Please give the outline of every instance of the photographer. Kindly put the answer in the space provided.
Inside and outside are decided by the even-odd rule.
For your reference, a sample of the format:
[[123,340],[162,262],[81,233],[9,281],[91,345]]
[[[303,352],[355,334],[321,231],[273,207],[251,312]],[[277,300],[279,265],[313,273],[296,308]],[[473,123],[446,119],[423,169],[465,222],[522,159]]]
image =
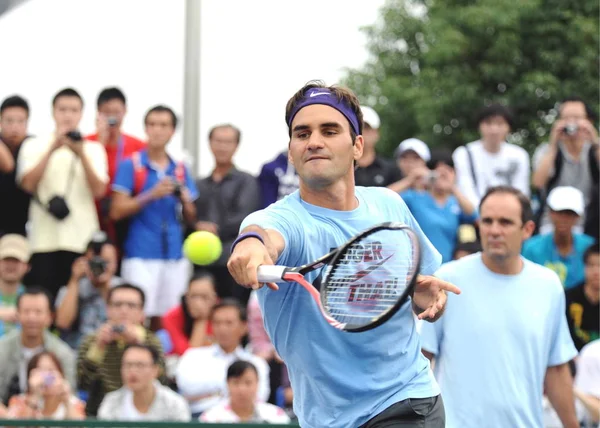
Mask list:
[[75,90],[68,88],[57,93],[53,100],[53,114],[56,125],[56,132],[48,137],[30,138],[24,142],[19,155],[16,180],[24,190],[33,195],[33,202],[29,211],[30,232],[29,238],[32,252],[31,269],[25,280],[26,285],[39,285],[49,291],[54,299],[59,288],[68,282],[73,261],[83,253],[90,238],[99,227],[94,198],[103,196],[108,182],[106,153],[100,143],[83,140],[77,129],[82,116],[83,104],[82,98]]
[[428,172],[425,189],[414,188],[406,190],[400,194],[425,234],[440,253],[444,263],[452,260],[453,252],[458,240],[459,225],[464,224],[473,224],[477,218],[477,212],[475,207],[463,193],[458,189],[453,159],[450,153],[443,151],[434,152],[427,164]]
[[[147,145],[137,138],[122,131],[122,127],[127,111],[127,101],[124,93],[118,87],[110,87],[102,89],[97,98],[96,132],[85,139],[101,142],[106,152],[108,165],[108,172],[111,185],[114,180],[118,166],[124,160],[131,157],[133,153],[143,150]],[[122,251],[122,241],[126,232],[126,223],[115,223],[110,220],[109,215],[112,192],[108,185],[103,199],[98,200],[97,206],[101,229],[105,231],[118,250]]]
[[75,419],[80,420],[85,418],[85,404],[73,394],[71,387],[65,379],[62,364],[53,352],[43,351],[32,357],[27,367],[27,392],[12,397],[8,407],[7,418],[16,419],[42,419],[65,420]]
[[146,295],[145,314],[151,318],[151,329],[156,332],[161,326],[160,317],[177,304],[185,291],[192,265],[182,254],[183,237],[185,229],[196,221],[196,208],[193,201],[198,197],[196,186],[187,167],[180,161],[176,161],[167,153],[166,148],[174,134],[177,126],[177,116],[169,107],[159,105],[150,109],[145,116],[145,128],[148,139],[147,149],[137,153],[120,164],[112,187],[113,193],[110,215],[113,221],[128,219],[129,223],[121,269],[123,279],[141,287]]
[[99,406],[106,393],[114,391],[122,387],[122,381],[120,372],[122,359],[126,346],[133,344],[143,344],[154,348],[160,356],[160,379],[163,384],[166,380],[164,375],[165,371],[163,350],[159,340],[149,331],[143,327],[145,295],[141,289],[130,284],[122,284],[109,289],[107,297],[107,322],[101,325],[96,332],[85,337],[78,351],[77,369],[78,388],[89,393],[86,409],[87,415],[95,416]]
[[68,284],[59,290],[56,301],[56,313],[55,324],[61,331],[61,338],[75,349],[79,346],[81,339],[85,336],[97,330],[107,320],[106,309],[106,303],[109,289],[124,282],[121,278],[114,276],[117,264],[117,254],[116,249],[112,243],[108,241],[107,236],[104,232],[97,232],[88,245],[86,253],[72,264],[72,274]]
[[[554,122],[550,134],[549,143],[540,146],[533,155],[534,172],[532,178],[533,185],[538,191],[542,202],[536,222],[540,233],[548,233],[553,229],[545,199],[552,189],[559,186],[570,186],[579,189],[584,195],[586,206],[591,202],[594,191],[594,185],[599,182],[598,165],[599,158],[598,143],[598,133],[594,125],[595,115],[589,106],[579,97],[569,97],[562,101],[559,108],[559,118]],[[576,231],[581,233],[586,216],[582,216],[577,224]]]

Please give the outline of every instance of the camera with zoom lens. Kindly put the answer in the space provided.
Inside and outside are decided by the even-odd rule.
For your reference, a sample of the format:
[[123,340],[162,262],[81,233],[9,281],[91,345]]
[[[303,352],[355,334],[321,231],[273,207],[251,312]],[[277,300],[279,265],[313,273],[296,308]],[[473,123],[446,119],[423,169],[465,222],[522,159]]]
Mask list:
[[82,136],[80,132],[76,130],[73,130],[65,134],[65,136],[74,142],[80,142],[83,140]]
[[117,125],[118,121],[116,117],[108,117],[107,119],[107,123],[110,128],[115,127]]
[[567,124],[563,129],[563,133],[567,135],[572,136],[576,134],[579,128],[577,124]]
[[98,277],[103,274],[106,270],[107,265],[107,261],[100,256],[101,252],[103,246],[108,243],[108,239],[107,234],[101,231],[95,234],[87,247],[92,250],[93,256],[88,262],[89,267],[91,272],[94,277]]

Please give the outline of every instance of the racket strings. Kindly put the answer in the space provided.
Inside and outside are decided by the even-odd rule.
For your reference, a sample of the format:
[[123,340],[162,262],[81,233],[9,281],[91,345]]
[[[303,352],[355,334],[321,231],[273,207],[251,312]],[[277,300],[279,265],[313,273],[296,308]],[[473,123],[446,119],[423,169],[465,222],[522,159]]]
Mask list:
[[418,268],[418,241],[414,233],[407,229],[380,230],[363,238],[343,249],[334,264],[329,266],[324,276],[323,306],[333,318],[341,322],[359,326],[368,324],[382,316],[396,305],[411,282]]

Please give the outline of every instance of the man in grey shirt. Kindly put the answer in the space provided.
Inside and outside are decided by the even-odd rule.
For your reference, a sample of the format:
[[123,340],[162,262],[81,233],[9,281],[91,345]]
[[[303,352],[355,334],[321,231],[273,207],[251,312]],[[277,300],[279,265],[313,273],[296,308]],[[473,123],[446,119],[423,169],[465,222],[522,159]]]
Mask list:
[[227,268],[227,261],[230,254],[229,250],[239,231],[239,227],[246,216],[260,208],[261,204],[261,194],[257,179],[248,173],[236,169],[233,163],[233,157],[239,145],[241,134],[240,130],[232,125],[227,124],[213,127],[209,133],[209,144],[215,160],[215,168],[209,176],[197,181],[199,196],[195,201],[197,214],[196,230],[208,231],[219,236],[223,244],[223,252],[220,258],[212,264],[203,268],[209,270],[215,277],[215,283],[219,297],[236,297],[245,305],[248,300],[250,290],[236,285]]
[[56,301],[56,314],[55,325],[61,330],[61,338],[73,348],[77,349],[83,337],[96,331],[107,320],[106,309],[106,301],[109,289],[124,282],[121,278],[114,276],[117,265],[117,252],[115,246],[108,241],[105,232],[98,232],[88,245],[86,253],[72,264],[72,275],[67,285],[60,288]]
[[[594,183],[598,183],[598,163],[599,159],[598,142],[598,133],[593,123],[595,115],[588,105],[581,98],[571,97],[564,100],[559,107],[559,117],[552,127],[548,144],[540,145],[533,156],[534,172],[532,178],[533,186],[540,192],[542,204],[538,226],[539,233],[546,233],[551,232],[552,228],[548,212],[548,208],[543,202],[552,188],[560,186],[571,186],[580,190],[584,195],[586,206],[591,201],[594,188]],[[586,216],[582,216],[577,226],[576,232],[581,232]]]

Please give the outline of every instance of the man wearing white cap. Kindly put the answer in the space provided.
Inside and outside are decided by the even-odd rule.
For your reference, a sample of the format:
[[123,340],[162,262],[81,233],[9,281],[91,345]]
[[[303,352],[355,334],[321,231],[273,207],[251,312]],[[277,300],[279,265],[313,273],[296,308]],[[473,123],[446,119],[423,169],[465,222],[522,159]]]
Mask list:
[[18,234],[6,234],[0,240],[0,337],[15,328],[17,321],[17,315],[16,304],[18,295],[25,291],[22,282],[23,278],[29,269],[30,249],[26,238]]
[[573,228],[584,213],[585,209],[584,195],[580,190],[569,186],[555,187],[548,195],[547,202],[549,209],[549,215],[555,231],[548,234],[536,235],[525,242],[522,253],[525,258],[554,270],[560,278],[565,288],[569,289],[584,281],[584,262],[583,255],[587,248],[594,243],[594,238],[584,234],[574,232]]
[[361,106],[364,127],[363,128],[364,148],[362,157],[358,161],[358,167],[355,171],[355,182],[356,186],[377,186],[384,187],[399,180],[401,176],[399,171],[393,163],[377,154],[375,148],[380,136],[379,133],[380,119],[375,110],[367,106]]
[[394,155],[399,169],[403,178],[387,187],[399,194],[411,188],[424,189],[432,173],[427,167],[427,163],[431,158],[431,153],[425,142],[415,138],[410,138],[401,142],[395,151]]

